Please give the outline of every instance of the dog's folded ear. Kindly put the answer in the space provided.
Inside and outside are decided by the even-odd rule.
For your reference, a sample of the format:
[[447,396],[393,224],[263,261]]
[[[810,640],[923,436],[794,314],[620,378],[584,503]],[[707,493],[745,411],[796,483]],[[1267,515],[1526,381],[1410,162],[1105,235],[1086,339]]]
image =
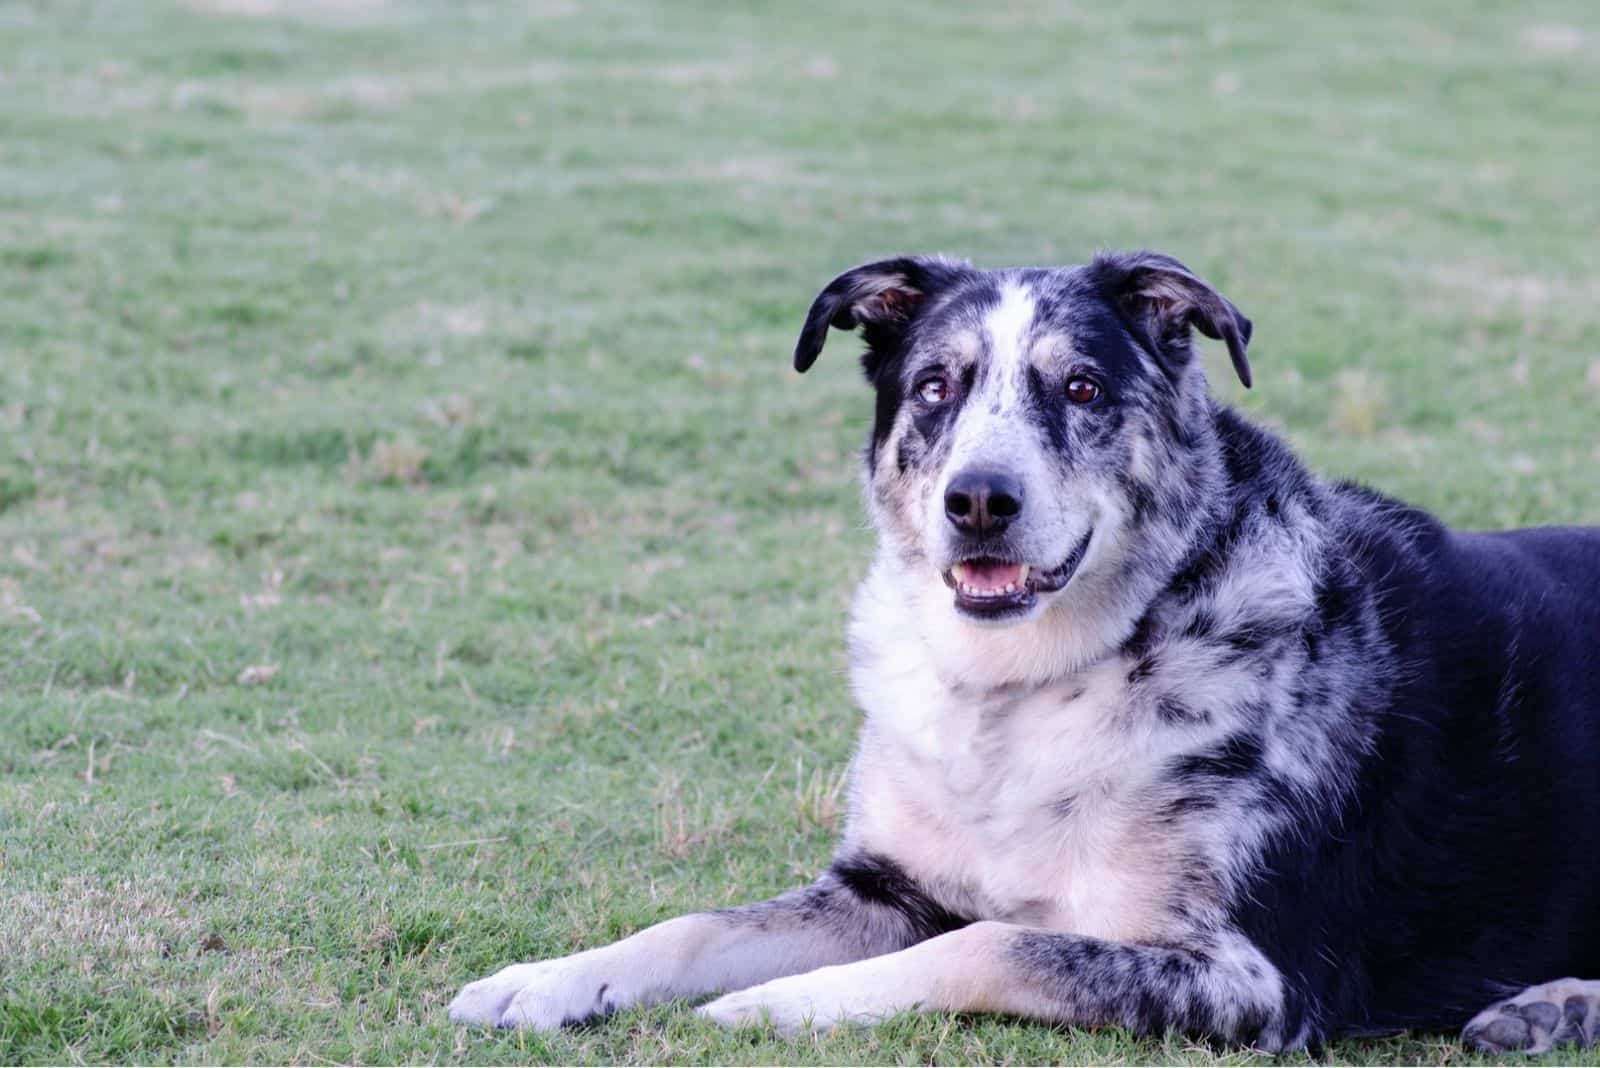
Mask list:
[[858,266],[838,276],[818,294],[807,316],[794,353],[794,368],[801,373],[809,369],[820,354],[830,327],[847,330],[860,326],[869,348],[862,361],[869,378],[873,377],[885,351],[899,343],[925,301],[969,269],[966,264],[940,257],[903,256]]
[[1143,251],[1128,253],[1101,253],[1089,267],[1106,297],[1134,325],[1141,330],[1162,356],[1182,364],[1191,357],[1190,327],[1197,328],[1207,336],[1225,341],[1235,373],[1248,389],[1253,381],[1245,350],[1252,334],[1252,324],[1233,304],[1176,259],[1157,253]]

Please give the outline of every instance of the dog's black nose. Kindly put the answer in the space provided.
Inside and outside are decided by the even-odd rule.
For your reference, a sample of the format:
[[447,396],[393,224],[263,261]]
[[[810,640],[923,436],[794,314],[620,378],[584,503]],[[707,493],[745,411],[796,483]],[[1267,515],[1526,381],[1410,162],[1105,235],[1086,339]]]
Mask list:
[[1024,496],[1022,486],[1016,479],[999,472],[980,470],[969,470],[958,473],[949,483],[945,495],[946,516],[955,527],[965,533],[978,535],[998,533],[1021,513]]

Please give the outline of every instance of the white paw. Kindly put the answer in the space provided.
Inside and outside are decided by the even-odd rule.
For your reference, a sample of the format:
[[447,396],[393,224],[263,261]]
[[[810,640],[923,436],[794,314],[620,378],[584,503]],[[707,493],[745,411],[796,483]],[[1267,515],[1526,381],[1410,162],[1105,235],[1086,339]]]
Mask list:
[[805,974],[778,979],[726,995],[698,1008],[697,1013],[726,1027],[769,1025],[782,1034],[794,1034],[808,1029],[828,1030],[843,1024],[871,1025],[918,1006],[919,1001],[903,984],[895,984],[869,961],[858,964],[824,968]]
[[449,1016],[454,1022],[492,1025],[505,1028],[548,1030],[609,1013],[623,1006],[622,994],[600,976],[586,953],[553,960],[510,966],[484,979],[468,984],[449,1005]]

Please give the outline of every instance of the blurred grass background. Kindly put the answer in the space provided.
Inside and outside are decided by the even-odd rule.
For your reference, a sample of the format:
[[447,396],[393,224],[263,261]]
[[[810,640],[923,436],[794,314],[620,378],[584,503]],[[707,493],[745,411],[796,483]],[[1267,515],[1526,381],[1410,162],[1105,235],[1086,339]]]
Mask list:
[[[1587,0],[1286,3],[747,4],[320,0],[8,0],[0,5],[0,1061],[1252,1062],[1248,1053],[987,1019],[905,1018],[880,1029],[791,1042],[716,1032],[671,1006],[552,1036],[492,1035],[450,1026],[441,1010],[461,984],[505,963],[586,947],[688,909],[756,898],[807,879],[827,861],[855,719],[843,684],[843,609],[868,553],[853,468],[871,408],[844,337],[804,381],[787,369],[794,333],[815,290],[845,266],[895,251],[949,251],[988,266],[1081,261],[1099,247],[1156,246],[1205,273],[1255,319],[1257,388],[1244,396],[1216,362],[1216,390],[1287,434],[1321,471],[1366,480],[1468,526],[1600,521],[1600,10]],[[1448,1036],[1333,1046],[1335,1061],[1471,1062]]]

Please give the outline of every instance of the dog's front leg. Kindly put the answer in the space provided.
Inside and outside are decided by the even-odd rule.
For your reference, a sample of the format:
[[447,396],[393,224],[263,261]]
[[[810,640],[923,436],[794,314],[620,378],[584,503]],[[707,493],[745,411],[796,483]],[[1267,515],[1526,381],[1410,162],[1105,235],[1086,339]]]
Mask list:
[[548,1030],[633,1006],[736,989],[767,980],[897,950],[933,932],[919,929],[918,918],[881,894],[862,893],[851,880],[848,869],[837,866],[815,884],[755,905],[683,916],[656,925],[613,944],[558,959],[514,965],[465,987],[448,1008],[453,1021]]
[[1193,948],[1123,944],[993,922],[981,922],[884,956],[775,980],[719,998],[698,1011],[727,1026],[769,1022],[783,1032],[848,1023],[869,1024],[910,1009],[1007,1014],[1080,1026],[1120,1025],[1142,1034],[1159,1034],[1171,1029],[1275,1049],[1298,1039],[1283,1034],[1283,987],[1278,971],[1249,942],[1233,933],[1195,941]]

